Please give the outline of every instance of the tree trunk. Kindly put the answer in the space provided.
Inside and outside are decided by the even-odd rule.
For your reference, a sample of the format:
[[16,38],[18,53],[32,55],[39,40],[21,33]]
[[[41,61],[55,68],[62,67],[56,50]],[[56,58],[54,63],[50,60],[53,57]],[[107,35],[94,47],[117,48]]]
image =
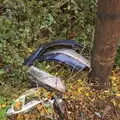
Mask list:
[[100,89],[106,89],[110,87],[111,85],[111,81],[110,83],[109,77],[111,73],[114,62],[114,60],[116,53],[117,42],[120,38],[120,0],[98,0],[98,9],[97,13],[95,38],[93,49],[92,51],[91,62],[92,71],[90,72],[88,81],[93,88]]

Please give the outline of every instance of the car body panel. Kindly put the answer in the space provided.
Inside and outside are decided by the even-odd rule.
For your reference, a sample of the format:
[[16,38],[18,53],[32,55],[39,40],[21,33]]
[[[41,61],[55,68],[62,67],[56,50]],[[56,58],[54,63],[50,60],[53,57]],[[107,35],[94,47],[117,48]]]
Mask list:
[[81,45],[74,40],[57,40],[52,42],[51,42],[40,46],[36,51],[31,54],[33,55],[30,55],[26,60],[25,58],[24,65],[26,65],[31,66],[36,59],[37,59],[50,48],[58,47],[58,46],[66,48],[69,47],[67,48],[78,49],[82,48],[82,45]]

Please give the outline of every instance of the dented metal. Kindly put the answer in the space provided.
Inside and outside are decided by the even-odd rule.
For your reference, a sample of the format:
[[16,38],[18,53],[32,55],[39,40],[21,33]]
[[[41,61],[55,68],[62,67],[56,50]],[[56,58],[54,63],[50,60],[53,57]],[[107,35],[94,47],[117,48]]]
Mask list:
[[57,61],[68,65],[75,69],[81,69],[81,70],[87,67],[88,68],[90,68],[90,62],[85,58],[79,54],[74,50],[70,49],[57,49],[59,50],[54,50],[46,53],[38,59],[41,61]]
[[71,48],[76,50],[77,49],[83,48],[81,47],[83,46],[79,44],[74,40],[56,40],[58,41],[54,41],[50,43],[42,45],[30,56],[24,61],[24,65],[28,65],[28,66],[32,65],[34,61],[40,57],[44,52],[50,48],[58,47],[58,46],[66,48]]

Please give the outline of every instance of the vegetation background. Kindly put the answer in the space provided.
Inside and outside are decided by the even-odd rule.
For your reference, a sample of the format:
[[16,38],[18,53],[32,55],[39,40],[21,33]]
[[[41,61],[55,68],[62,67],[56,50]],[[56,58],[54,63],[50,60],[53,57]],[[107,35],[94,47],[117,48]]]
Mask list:
[[[37,48],[42,44],[55,40],[66,39],[73,39],[82,44],[84,47],[80,53],[90,59],[90,54],[94,37],[95,18],[96,6],[96,0],[0,0],[0,105],[8,104],[7,102],[14,98],[20,93],[29,87],[29,83],[25,72],[27,67],[23,66],[24,58],[30,54]],[[49,65],[46,65],[46,63],[36,63],[41,67],[42,67],[50,72],[56,73],[57,72],[51,70]],[[115,66],[120,66],[120,49],[118,46],[118,53],[116,59]],[[70,71],[67,67],[67,72],[61,73],[57,73],[64,76],[62,77],[69,75]],[[114,91],[118,91],[117,87]],[[3,109],[3,113],[7,108]],[[13,93],[16,91],[17,95]],[[117,80],[119,79],[114,78]],[[1,111],[2,116],[3,115]],[[3,118],[0,119],[3,120]]]

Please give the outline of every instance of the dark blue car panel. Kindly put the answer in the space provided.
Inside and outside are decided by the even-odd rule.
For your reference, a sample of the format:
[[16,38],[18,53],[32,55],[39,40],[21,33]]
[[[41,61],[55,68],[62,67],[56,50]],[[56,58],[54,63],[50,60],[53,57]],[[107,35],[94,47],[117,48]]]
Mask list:
[[82,45],[78,44],[75,40],[56,40],[58,41],[54,41],[50,43],[43,45],[42,45],[30,56],[26,59],[25,58],[24,65],[28,65],[28,66],[32,65],[34,61],[40,57],[46,50],[50,48],[59,46],[66,47],[71,47],[73,49],[78,49],[82,48]]
[[24,64],[24,65],[31,66],[36,59],[38,59],[41,54],[41,52],[42,52],[44,47],[42,45],[41,47],[37,49],[33,54],[32,52],[32,55],[25,59]]
[[81,68],[81,70],[87,67],[85,66],[87,65],[85,65],[77,60],[71,57],[64,54],[63,54],[57,53],[59,54],[48,54],[41,57],[40,58],[39,60],[42,61],[55,61],[66,64],[70,66],[74,69],[76,69],[80,70]]
[[71,58],[72,58],[78,61],[78,62],[83,64],[87,66],[86,67],[90,68],[90,61],[88,60],[84,57],[75,51],[75,50],[67,48],[68,49],[64,48],[60,49],[62,48],[54,50],[53,50],[45,53],[44,55],[56,54],[61,53],[59,54],[64,54],[70,57]]

